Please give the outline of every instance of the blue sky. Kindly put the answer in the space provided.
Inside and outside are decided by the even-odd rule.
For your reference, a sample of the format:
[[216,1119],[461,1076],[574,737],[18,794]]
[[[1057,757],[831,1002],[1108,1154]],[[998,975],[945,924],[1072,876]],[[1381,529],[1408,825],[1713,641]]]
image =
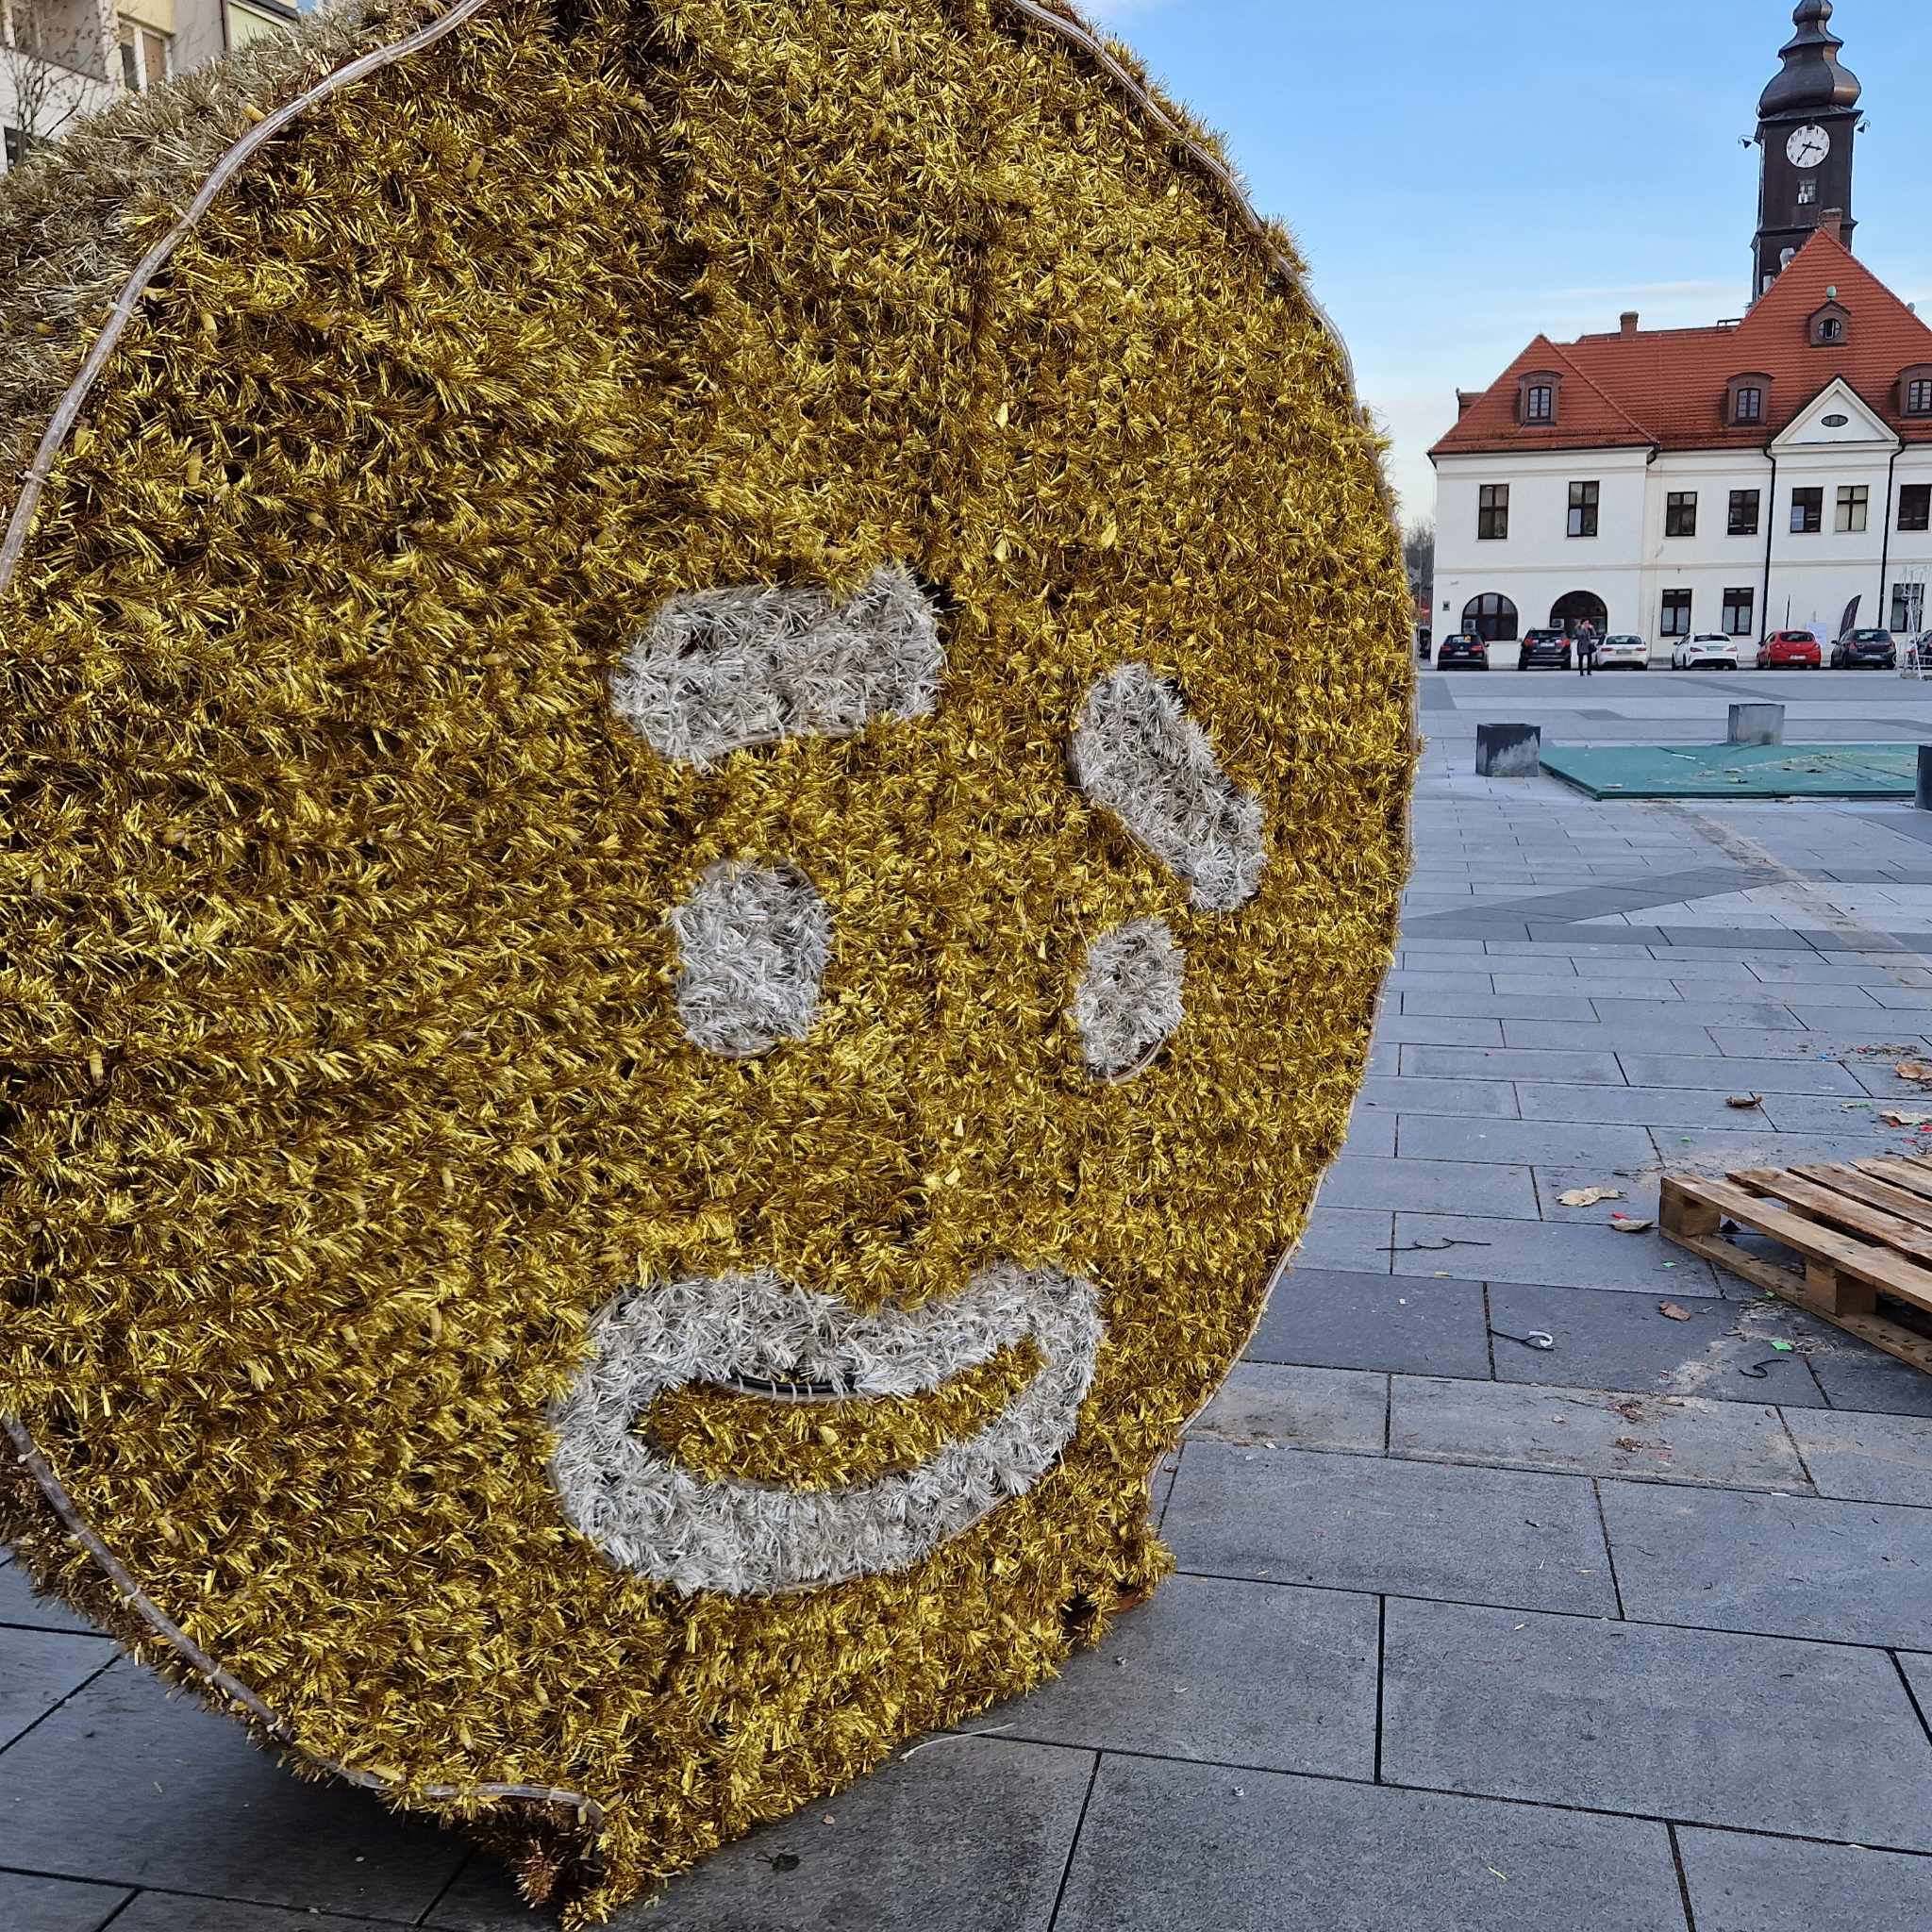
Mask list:
[[[1226,136],[1258,206],[1296,233],[1310,262],[1312,289],[1339,322],[1356,359],[1362,392],[1395,441],[1391,470],[1407,515],[1431,513],[1434,479],[1424,451],[1455,418],[1454,389],[1488,385],[1540,329],[1560,340],[1616,325],[1621,309],[1639,308],[1646,326],[1700,324],[1740,314],[1748,297],[1758,152],[1738,142],[1755,131],[1756,103],[1791,30],[1789,0],[1106,0],[1089,8],[1139,52],[1173,93]],[[1932,317],[1932,8],[1926,0],[1840,0],[1832,25],[1862,83],[1871,129],[1860,138],[1855,196],[1857,253],[1898,292]]]

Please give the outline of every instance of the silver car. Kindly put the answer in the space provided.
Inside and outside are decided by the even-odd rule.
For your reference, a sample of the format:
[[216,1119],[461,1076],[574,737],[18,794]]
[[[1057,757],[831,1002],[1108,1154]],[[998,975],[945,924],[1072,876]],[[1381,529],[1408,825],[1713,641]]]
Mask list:
[[1621,668],[1648,669],[1650,651],[1647,641],[1643,637],[1628,634],[1611,634],[1604,637],[1599,643],[1596,656],[1596,669]]

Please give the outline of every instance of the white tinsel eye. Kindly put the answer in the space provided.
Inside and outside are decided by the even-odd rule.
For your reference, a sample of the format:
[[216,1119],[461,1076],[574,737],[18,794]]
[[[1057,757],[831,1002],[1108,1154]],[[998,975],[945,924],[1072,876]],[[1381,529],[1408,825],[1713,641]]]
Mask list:
[[1178,696],[1142,662],[1123,665],[1091,687],[1072,743],[1074,778],[1090,799],[1109,811],[1138,842],[1189,884],[1191,904],[1207,911],[1235,911],[1256,894],[1263,867],[1262,806],[1258,798],[1239,790],[1225,774],[1208,734],[1188,716]]

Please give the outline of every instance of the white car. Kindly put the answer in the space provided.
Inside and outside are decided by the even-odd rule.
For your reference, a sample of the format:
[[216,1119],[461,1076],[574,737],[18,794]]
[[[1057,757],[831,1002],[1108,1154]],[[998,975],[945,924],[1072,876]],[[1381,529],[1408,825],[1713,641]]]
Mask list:
[[1604,637],[1597,647],[1596,669],[1601,670],[1622,667],[1644,670],[1648,668],[1650,652],[1647,641],[1641,637],[1628,634],[1611,634]]
[[1707,633],[1680,640],[1673,648],[1671,665],[1674,670],[1701,667],[1738,669],[1740,663],[1737,639],[1726,635]]

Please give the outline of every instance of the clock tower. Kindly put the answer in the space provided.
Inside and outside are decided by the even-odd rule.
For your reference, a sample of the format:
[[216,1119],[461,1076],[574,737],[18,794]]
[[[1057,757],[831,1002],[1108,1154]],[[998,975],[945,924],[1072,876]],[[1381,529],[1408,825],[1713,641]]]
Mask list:
[[1754,246],[1753,302],[1762,295],[1830,209],[1842,211],[1842,237],[1849,247],[1855,225],[1851,200],[1855,140],[1859,124],[1860,81],[1837,58],[1843,42],[1829,30],[1833,0],[1800,0],[1793,16],[1796,32],[1781,51],[1783,69],[1760,96],[1757,141],[1762,152],[1758,225]]

